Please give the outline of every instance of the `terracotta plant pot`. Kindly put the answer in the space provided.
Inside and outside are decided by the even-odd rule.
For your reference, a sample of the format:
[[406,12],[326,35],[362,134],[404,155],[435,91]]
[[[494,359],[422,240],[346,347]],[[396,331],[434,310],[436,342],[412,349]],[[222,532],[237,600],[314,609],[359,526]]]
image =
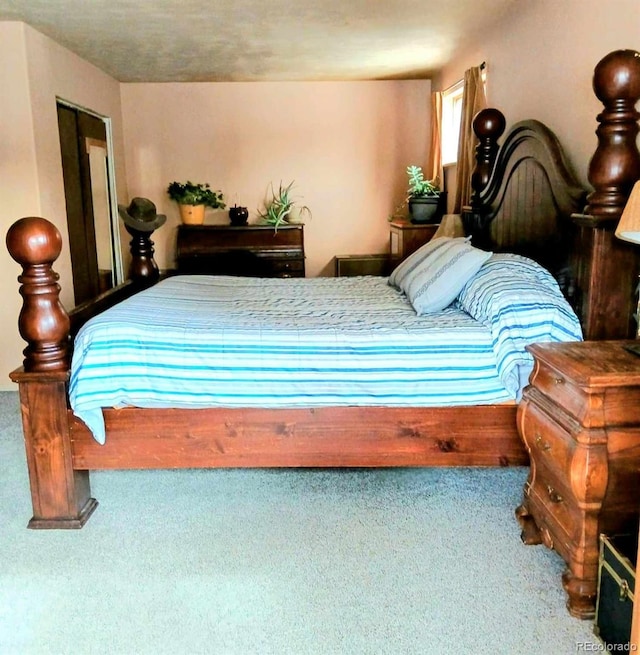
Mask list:
[[179,209],[182,222],[187,225],[198,225],[203,224],[204,221],[205,205],[193,205],[179,204]]

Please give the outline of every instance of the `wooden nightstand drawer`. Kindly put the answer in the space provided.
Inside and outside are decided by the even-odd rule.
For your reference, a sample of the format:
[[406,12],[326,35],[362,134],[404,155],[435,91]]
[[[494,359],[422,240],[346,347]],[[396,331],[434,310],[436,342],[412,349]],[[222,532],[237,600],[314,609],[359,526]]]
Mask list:
[[[555,421],[536,404],[529,402],[524,402],[521,408],[521,435],[536,465],[543,463],[549,470],[554,472],[564,487],[569,480],[571,463],[575,450],[576,443],[571,433]],[[568,487],[564,490],[569,491]]]
[[[640,425],[640,358],[627,352],[622,346],[625,342],[586,342],[543,344],[536,344],[527,348],[534,356],[536,364],[531,380],[531,384],[586,427],[609,427],[613,425]],[[595,411],[596,407],[601,407],[601,411]]]
[[530,508],[538,526],[542,533],[542,539],[546,546],[554,549],[564,558],[570,557],[573,542],[577,539],[576,530],[576,515],[579,515],[579,509],[572,498],[565,495],[558,488],[553,477],[548,477],[546,470],[542,467],[536,473],[536,477],[529,485],[527,493],[530,504]]
[[538,362],[530,379],[530,385],[546,396],[552,402],[577,419],[583,418],[588,408],[588,397],[581,388],[576,386],[562,374],[553,369],[543,362]]

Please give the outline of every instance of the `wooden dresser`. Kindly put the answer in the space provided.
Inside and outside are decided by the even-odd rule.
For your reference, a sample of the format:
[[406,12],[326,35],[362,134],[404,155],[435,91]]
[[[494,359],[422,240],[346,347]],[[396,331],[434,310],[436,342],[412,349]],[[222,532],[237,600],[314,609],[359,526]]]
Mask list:
[[263,277],[305,277],[304,229],[302,224],[281,226],[276,230],[268,225],[229,226],[225,225],[182,225],[178,227],[177,244],[177,266],[179,274],[200,274]]
[[580,618],[593,618],[597,586],[599,533],[613,534],[637,530],[640,492],[640,357],[626,351],[623,346],[626,342],[603,341],[554,344],[536,344],[528,347],[535,360],[534,370],[518,411],[518,428],[530,455],[531,465],[529,477],[524,488],[524,499],[516,514],[523,528],[522,539],[527,544],[543,543],[558,552],[568,565],[561,579],[568,598],[567,605],[571,614]]

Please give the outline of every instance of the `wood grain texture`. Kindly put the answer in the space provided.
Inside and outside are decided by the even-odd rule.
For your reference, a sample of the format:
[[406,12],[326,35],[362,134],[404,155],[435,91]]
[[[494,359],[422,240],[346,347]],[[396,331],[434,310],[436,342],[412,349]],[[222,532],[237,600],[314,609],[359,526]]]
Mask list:
[[72,446],[70,441],[66,392],[67,372],[61,372],[41,377],[37,374],[27,373],[20,376],[20,398],[25,444],[33,507],[33,516],[29,524],[29,528],[81,528],[97,506],[97,502],[91,496],[88,471],[74,469],[72,458]]
[[177,242],[177,265],[179,274],[235,275],[261,277],[305,277],[304,229],[303,225],[284,225],[275,230],[273,226],[265,225],[235,226],[209,225],[180,225],[178,229]]
[[390,246],[391,270],[423,245],[429,242],[441,224],[413,224],[407,221],[401,220],[394,220],[390,222]]
[[62,238],[56,227],[45,219],[38,217],[25,217],[15,222],[8,231],[6,241],[9,253],[14,260],[21,265],[23,273],[18,279],[21,284],[20,293],[24,299],[18,321],[19,333],[28,344],[24,351],[24,368],[29,371],[52,371],[65,370],[68,366],[70,320],[60,301],[60,287],[57,282],[60,276],[52,269],[52,264],[60,254],[62,246]]
[[639,112],[634,109],[640,97],[640,53],[633,50],[619,50],[610,53],[599,62],[594,71],[593,84],[594,92],[604,105],[603,111],[597,116],[597,147],[589,163],[588,178],[594,189],[583,212],[574,218],[580,229],[578,247],[581,254],[577,279],[577,293],[581,299],[579,315],[587,339],[622,339],[632,337],[638,330],[632,317],[638,302],[636,290],[640,268],[637,246],[615,239],[614,231],[634,184],[640,177],[640,153],[637,142]]
[[501,126],[494,117],[495,109],[481,111],[474,121],[475,129],[482,135],[481,144],[476,153],[478,173],[471,206],[463,209],[462,219],[466,233],[471,235],[474,246],[495,252],[514,252],[531,258],[543,265],[557,280],[564,294],[580,316],[582,298],[575,294],[576,269],[580,261],[580,254],[575,252],[576,228],[569,217],[583,208],[587,193],[579,184],[554,133],[537,120],[522,121],[512,126],[499,149],[489,179],[486,174],[487,159],[492,151],[488,142],[501,134]]
[[640,490],[640,414],[640,359],[623,348],[626,342],[605,341],[558,344],[536,344],[529,347],[535,359],[535,368],[518,411],[518,427],[531,459],[530,473],[524,489],[524,499],[515,514],[522,524],[524,543],[544,543],[558,552],[568,565],[562,582],[568,595],[568,608],[572,615],[585,619],[594,617],[599,557],[599,535],[625,532],[637,525]]
[[362,407],[299,409],[153,409],[153,422],[148,420],[149,410],[134,408],[104,410],[108,437],[105,446],[98,445],[82,422],[70,416],[74,468],[98,469],[107,468],[311,467],[461,466],[507,466],[528,464],[528,458],[517,435],[515,423],[516,404],[468,407],[404,408]]

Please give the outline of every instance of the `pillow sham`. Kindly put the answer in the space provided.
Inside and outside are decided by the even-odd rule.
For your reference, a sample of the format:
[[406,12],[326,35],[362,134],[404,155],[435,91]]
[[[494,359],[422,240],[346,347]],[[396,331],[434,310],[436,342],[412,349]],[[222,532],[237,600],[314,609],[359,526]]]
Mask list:
[[[406,276],[410,274],[421,261],[444,246],[454,238],[450,237],[440,237],[438,238],[432,238],[430,241],[423,245],[401,262],[392,272],[388,279],[389,284],[400,290],[402,289],[402,283]],[[466,239],[460,238],[461,242]]]
[[533,362],[532,356],[524,349],[527,344],[538,342],[563,341],[575,341],[583,339],[579,320],[562,294],[556,281],[548,271],[531,259],[517,255],[500,254],[492,256],[472,278],[463,287],[456,301],[457,306],[491,329],[499,374],[504,385],[509,391],[518,392]]
[[464,286],[478,271],[492,253],[475,248],[465,239],[449,239],[433,250],[413,267],[401,278],[400,286],[407,296],[418,315],[440,311],[450,305],[456,298]]

